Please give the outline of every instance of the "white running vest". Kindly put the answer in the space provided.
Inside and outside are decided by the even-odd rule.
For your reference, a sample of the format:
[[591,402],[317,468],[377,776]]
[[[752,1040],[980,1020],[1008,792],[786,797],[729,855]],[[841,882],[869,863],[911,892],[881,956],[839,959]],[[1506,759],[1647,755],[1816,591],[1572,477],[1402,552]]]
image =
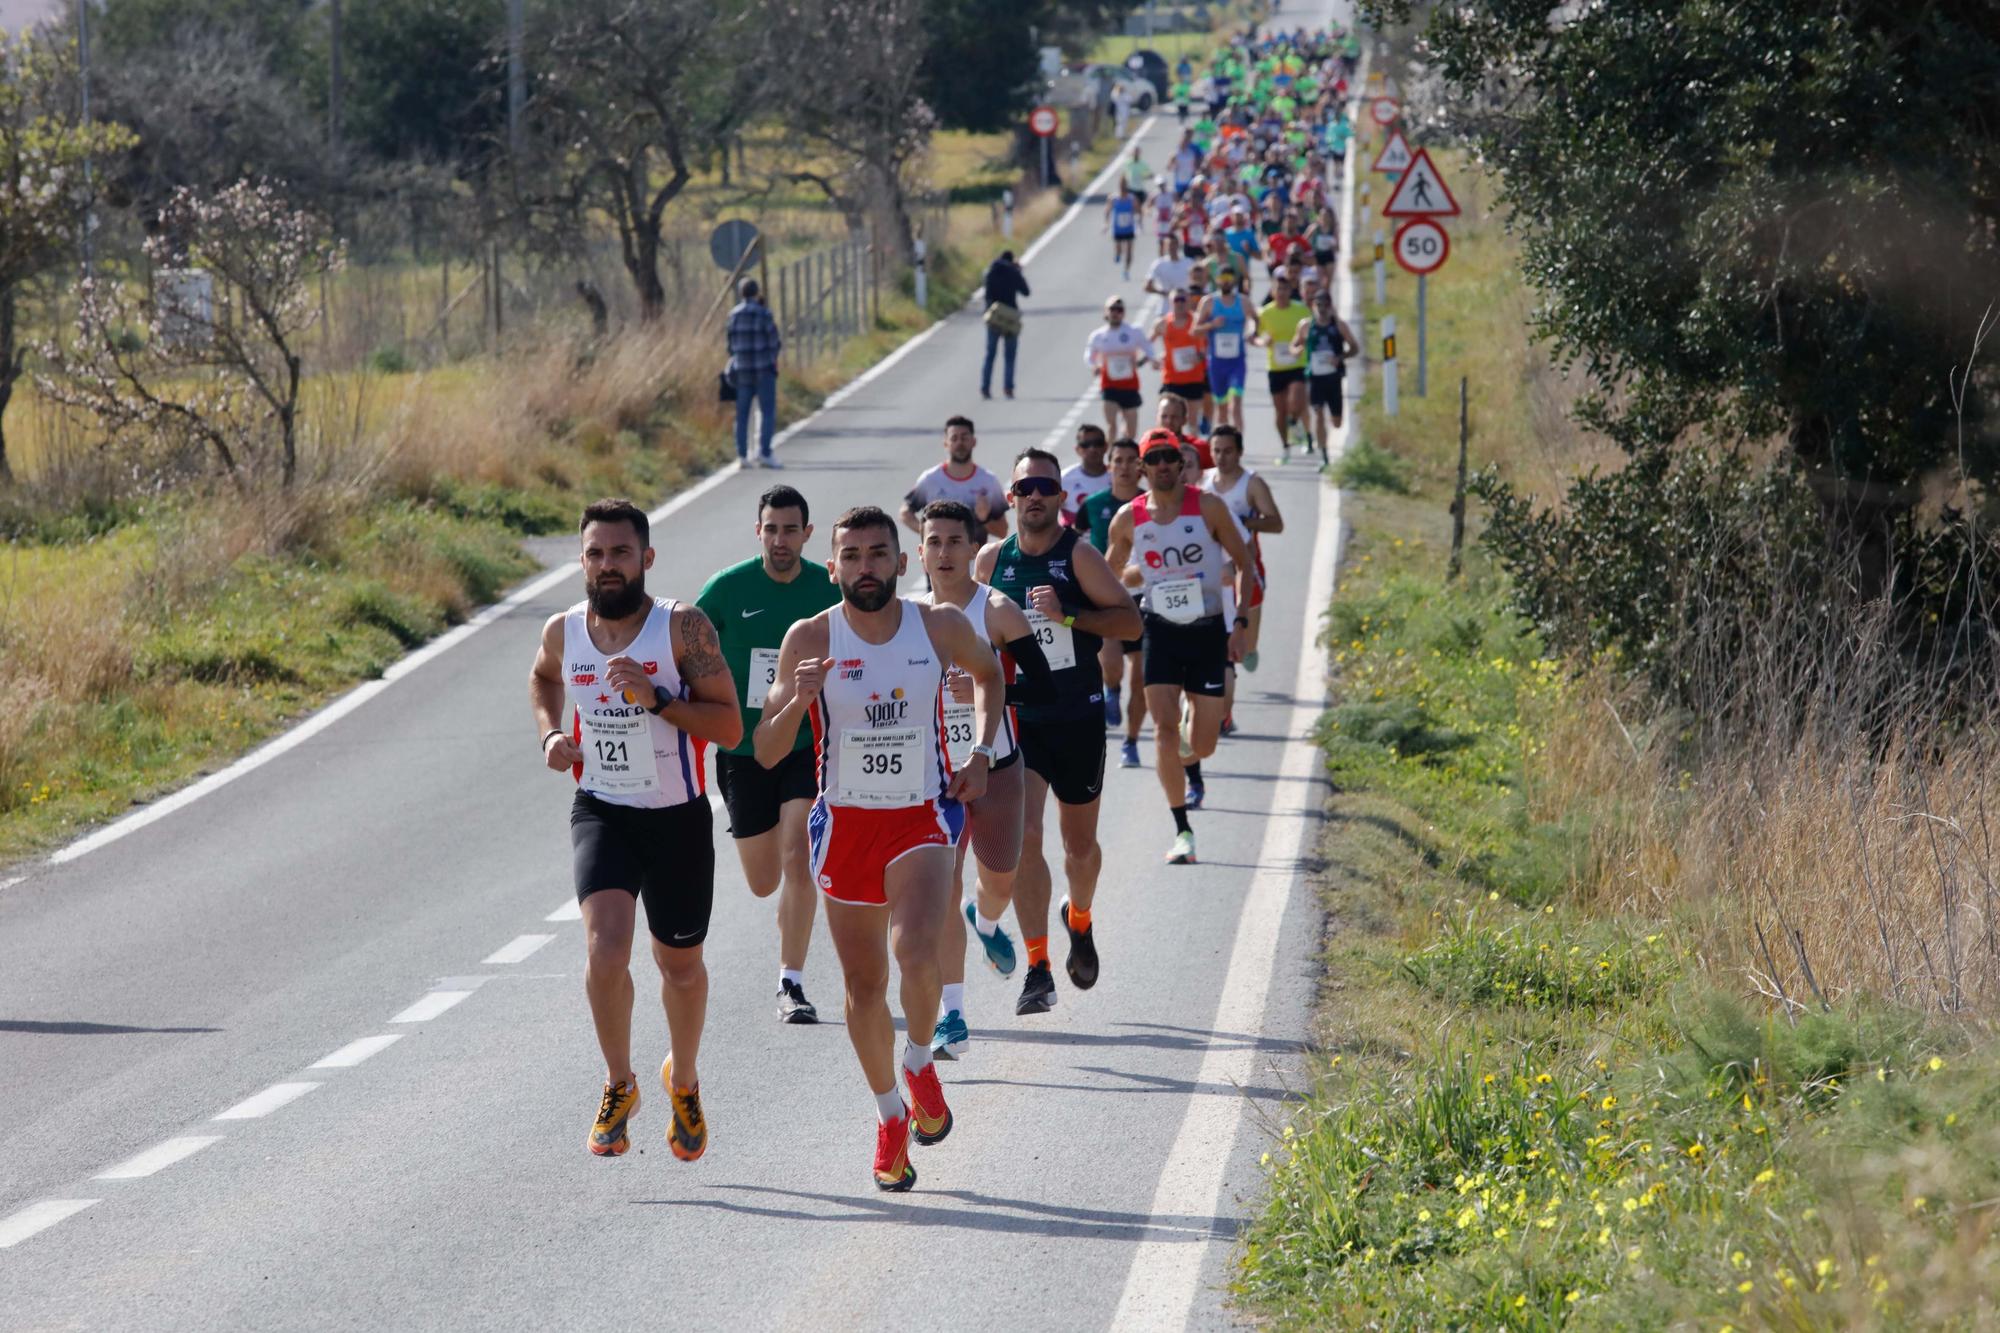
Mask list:
[[1180,513],[1164,524],[1153,522],[1152,494],[1143,494],[1132,502],[1135,551],[1144,582],[1144,610],[1171,623],[1190,624],[1202,618],[1221,614],[1224,555],[1201,513],[1199,490],[1188,486],[1183,489]]
[[1248,489],[1251,481],[1257,474],[1253,469],[1244,468],[1241,473],[1236,484],[1226,490],[1215,488],[1214,481],[1216,474],[1210,473],[1208,479],[1209,488],[1228,508],[1242,540],[1248,545],[1255,539],[1246,522],[1253,508]]
[[571,733],[585,756],[572,771],[581,789],[608,803],[641,808],[663,808],[688,802],[705,794],[704,744],[634,702],[629,704],[608,684],[606,664],[610,656],[627,656],[639,662],[656,689],[669,698],[686,698],[687,690],[674,661],[671,631],[672,616],[679,604],[671,598],[655,598],[650,614],[633,642],[618,654],[603,654],[588,633],[588,601],[580,602],[566,612],[563,628],[563,670],[567,697],[574,710]]
[[[971,757],[971,750],[977,739],[977,720],[976,703],[955,703],[947,689],[943,694],[943,724],[948,755],[954,771],[964,766]],[[975,582],[971,600],[962,610],[983,642],[993,644],[987,618],[990,614],[993,591],[989,585]],[[1012,711],[1003,707],[1001,722],[994,741],[993,768],[1014,753],[1016,746]],[[1004,668],[1011,680],[1012,670],[1009,666]],[[932,598],[940,595],[933,591]]]
[[850,627],[844,602],[829,613],[829,656],[834,662],[811,714],[817,751],[820,799],[828,805],[874,808],[911,807],[942,798],[951,769],[943,739],[944,663],[926,631],[919,602],[899,597],[901,620],[891,641],[878,645],[866,642]]

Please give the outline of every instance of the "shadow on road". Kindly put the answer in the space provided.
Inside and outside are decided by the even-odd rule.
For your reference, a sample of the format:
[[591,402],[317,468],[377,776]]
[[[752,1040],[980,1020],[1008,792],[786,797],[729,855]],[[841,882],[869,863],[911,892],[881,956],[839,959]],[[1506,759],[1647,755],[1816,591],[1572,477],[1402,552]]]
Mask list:
[[151,1033],[182,1034],[215,1033],[225,1029],[196,1026],[168,1027],[137,1026],[79,1021],[0,1020],[0,1032],[14,1032],[55,1035],[113,1035]]
[[[1125,1241],[1158,1240],[1203,1243],[1213,1240],[1234,1240],[1244,1224],[1240,1219],[1217,1216],[1153,1216],[994,1197],[971,1191],[939,1191],[894,1197],[826,1194],[753,1185],[720,1185],[718,1189],[831,1206],[839,1212],[811,1211],[798,1207],[760,1206],[717,1199],[648,1199],[634,1201],[645,1206],[706,1208],[760,1217],[812,1221],[871,1221],[961,1228],[979,1231]],[[942,1207],[927,1201],[948,1198],[974,1207]]]

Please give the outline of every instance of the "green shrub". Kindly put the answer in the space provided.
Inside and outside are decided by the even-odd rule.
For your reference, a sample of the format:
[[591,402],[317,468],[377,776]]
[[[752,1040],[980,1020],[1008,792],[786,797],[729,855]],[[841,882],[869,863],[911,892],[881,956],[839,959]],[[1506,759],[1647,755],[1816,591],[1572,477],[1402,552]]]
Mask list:
[[1402,460],[1363,437],[1353,440],[1332,467],[1332,476],[1337,486],[1352,490],[1372,489],[1397,494],[1407,494],[1411,489]]

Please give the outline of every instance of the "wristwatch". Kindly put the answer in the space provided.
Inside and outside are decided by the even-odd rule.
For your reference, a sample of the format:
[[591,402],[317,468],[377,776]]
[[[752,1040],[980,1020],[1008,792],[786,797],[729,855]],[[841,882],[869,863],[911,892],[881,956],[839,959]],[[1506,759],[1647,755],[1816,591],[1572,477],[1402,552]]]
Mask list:
[[995,760],[995,753],[992,746],[984,744],[975,744],[970,751],[970,757],[983,757],[987,762],[990,768]]
[[660,716],[671,699],[665,692],[656,688],[655,692],[656,696],[654,704],[644,710],[656,716]]
[[1233,625],[1237,628],[1247,629],[1250,624],[1249,620],[1243,616],[1239,615],[1234,618]]
[[1066,628],[1072,628],[1076,622],[1076,617],[1074,613],[1064,615],[1061,624]]

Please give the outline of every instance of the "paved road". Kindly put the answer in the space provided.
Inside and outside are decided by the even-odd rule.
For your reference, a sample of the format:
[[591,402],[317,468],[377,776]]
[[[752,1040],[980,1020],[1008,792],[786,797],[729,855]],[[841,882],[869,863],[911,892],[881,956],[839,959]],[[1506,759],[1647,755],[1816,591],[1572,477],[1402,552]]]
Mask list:
[[[581,937],[568,887],[567,783],[539,766],[522,686],[539,624],[580,594],[574,578],[519,602],[248,775],[134,832],[0,890],[0,1312],[5,1327],[660,1327],[958,1327],[1222,1325],[1235,1230],[1259,1191],[1259,1115],[1297,1078],[1320,917],[1295,874],[1318,783],[1303,736],[1320,698],[1307,635],[1330,578],[1332,498],[1308,471],[1268,469],[1288,530],[1267,545],[1274,581],[1259,674],[1244,678],[1236,736],[1211,763],[1197,869],[1159,864],[1173,829],[1149,768],[1109,775],[1098,925],[1104,980],[1034,1019],[1011,1014],[1016,986],[978,968],[968,979],[973,1052],[943,1071],[959,1125],[946,1145],[919,1150],[917,1192],[883,1197],[868,1180],[873,1108],[839,1024],[790,1029],[774,1022],[775,924],[721,849],[703,1076],[713,1146],[691,1167],[663,1149],[664,1099],[649,1098],[627,1158],[602,1162],[580,1147],[601,1079],[581,990]],[[826,517],[852,502],[892,501],[936,452],[942,418],[963,409],[980,421],[980,458],[997,468],[1063,420],[1085,386],[1079,351],[1103,295],[1120,288],[1093,207],[1038,254],[1017,401],[977,399],[978,319],[962,314],[788,441],[786,474]],[[656,589],[690,597],[711,568],[749,553],[758,473],[727,476],[656,529]],[[640,959],[640,1070],[665,1050],[650,961]],[[837,1016],[838,968],[821,924],[807,973],[810,993]],[[1253,395],[1253,464],[1269,455],[1267,402]],[[1149,161],[1163,161],[1174,130],[1163,120],[1145,140]]]

